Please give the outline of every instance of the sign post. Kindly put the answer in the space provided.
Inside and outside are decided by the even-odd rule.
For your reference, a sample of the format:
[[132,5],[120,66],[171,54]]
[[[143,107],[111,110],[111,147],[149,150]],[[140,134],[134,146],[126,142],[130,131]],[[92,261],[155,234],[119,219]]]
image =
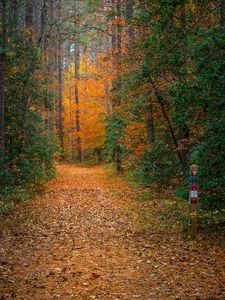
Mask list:
[[198,200],[198,166],[196,165],[192,165],[190,169],[190,173],[189,192],[189,215],[188,234],[188,238],[191,240],[195,240],[197,236],[197,220]]

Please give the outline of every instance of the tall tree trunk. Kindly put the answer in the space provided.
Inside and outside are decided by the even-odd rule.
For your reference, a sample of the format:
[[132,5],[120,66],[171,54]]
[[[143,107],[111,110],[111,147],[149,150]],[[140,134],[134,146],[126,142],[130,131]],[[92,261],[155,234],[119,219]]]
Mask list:
[[62,49],[61,42],[59,42],[58,52],[59,50],[58,57],[58,123],[59,139],[61,148],[63,149],[64,143],[63,138],[63,121],[62,117],[63,111],[63,102],[62,104],[63,99],[62,92],[63,87],[63,83],[62,64]]
[[[53,107],[50,118],[51,118],[51,132],[55,138],[56,135],[57,123],[57,111],[58,95],[57,86],[54,84],[52,88],[53,98]],[[50,60],[49,64],[50,72],[53,76],[53,82],[57,82],[58,72],[58,59],[57,55],[52,56],[52,54],[50,54]],[[49,22],[53,25],[55,20],[54,15],[54,5],[53,0],[51,0],[49,4]],[[53,42],[55,35],[55,31],[56,33],[55,27],[54,29],[52,25],[48,29],[49,31],[52,30],[52,34],[50,42]],[[51,51],[56,53],[57,47],[57,42],[55,43],[54,41],[53,45],[49,43]]]
[[112,44],[112,57],[113,65],[116,66],[117,64],[117,50],[116,33],[115,19],[116,9],[116,0],[112,0],[111,4],[112,6],[113,13],[112,20],[111,28]]
[[5,114],[5,60],[6,40],[6,2],[5,0],[1,0],[1,48],[2,48],[0,52],[0,158],[4,158],[5,148],[5,120],[4,122]]
[[80,117],[79,98],[79,88],[78,83],[79,85],[79,80],[80,74],[79,76],[80,64],[80,45],[79,26],[79,0],[76,0],[75,5],[75,21],[76,29],[75,48],[75,103],[77,108],[76,109],[76,122],[77,142],[77,158],[79,162],[83,162],[82,147],[82,143],[80,133],[81,129],[80,128]]
[[219,0],[220,16],[220,26],[224,27],[225,25],[225,0]]
[[31,29],[33,28],[33,13],[34,15],[33,6],[33,0],[26,0],[26,5],[25,18],[25,22],[26,28]]
[[43,40],[44,34],[46,23],[47,6],[48,1],[49,0],[44,0],[42,4],[41,11],[41,17],[40,28],[40,32],[38,40],[38,44],[41,44],[42,40]]
[[[120,65],[122,53],[122,47],[121,49],[122,39],[122,30],[120,22],[121,20],[122,15],[121,4],[121,0],[112,0],[112,6],[114,13],[114,15],[117,17],[113,17],[112,22],[112,53],[116,76],[116,81],[114,81],[114,87],[118,92],[118,93],[112,100],[112,106],[114,110],[116,110],[120,104],[119,92],[120,88]],[[118,140],[116,146],[115,144],[114,155],[114,161],[116,165],[116,168],[118,172],[122,172],[123,171],[122,160],[122,150]]]
[[12,0],[11,6],[12,12],[13,21],[14,31],[16,35],[18,31],[18,0]]
[[129,49],[132,49],[133,46],[135,41],[135,33],[134,28],[132,24],[133,15],[134,11],[134,0],[126,0],[126,15],[128,23],[128,33],[129,45]]
[[70,161],[74,160],[73,159],[73,113],[72,96],[72,75],[70,71],[70,78],[69,95],[69,100],[70,116],[70,127],[69,131],[70,129],[69,136],[69,142],[70,154],[69,152],[70,157]]
[[110,95],[110,87],[108,82],[105,82],[105,86],[106,102],[106,111],[107,115],[111,115],[112,113],[112,109]]
[[34,0],[26,0],[25,18],[25,25],[27,32],[29,35],[29,43],[32,44],[33,44],[35,39],[34,36],[35,32],[34,31],[34,10],[33,3],[34,5]]
[[[116,54],[117,55],[116,62],[117,84],[116,88],[118,93],[121,87],[121,83],[120,79],[121,73],[121,66],[122,46],[122,28],[120,22],[122,17],[122,13],[121,0],[116,0],[116,12],[118,21],[119,21],[117,25],[117,34],[116,43],[117,47]],[[117,170],[119,173],[123,171],[122,160],[122,150],[118,140],[117,142],[116,151],[116,164]],[[120,105],[120,99],[118,95],[114,104],[115,106],[116,107]]]
[[117,16],[119,23],[118,21],[117,28],[117,41],[116,39],[117,43],[117,65],[118,63],[117,69],[119,72],[120,57],[121,59],[122,50],[121,46],[122,38],[122,28],[120,23],[122,15],[121,6],[121,0],[117,0],[116,8],[117,12]]

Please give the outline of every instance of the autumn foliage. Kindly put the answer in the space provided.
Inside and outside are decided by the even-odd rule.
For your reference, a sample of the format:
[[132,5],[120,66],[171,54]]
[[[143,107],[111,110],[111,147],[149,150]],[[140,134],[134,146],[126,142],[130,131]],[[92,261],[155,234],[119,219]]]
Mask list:
[[[201,198],[201,209],[220,214],[224,208],[225,183],[224,162],[224,79],[224,1],[165,1],[131,0],[69,1],[65,0],[40,2],[35,0],[27,0],[21,8],[18,1],[1,1],[1,36],[0,57],[1,81],[5,82],[0,89],[0,138],[2,177],[8,176],[17,182],[17,176],[27,170],[29,174],[21,178],[26,182],[33,167],[33,162],[37,159],[38,181],[48,177],[44,170],[52,169],[54,158],[75,162],[112,162],[118,172],[127,172],[141,184],[146,187],[155,186],[173,188],[177,195],[187,200],[187,190],[190,165],[195,164],[199,165]],[[43,140],[52,141],[48,152],[43,145]],[[33,145],[31,153],[27,154],[28,145]],[[55,143],[59,150],[55,155]],[[32,139],[32,129],[36,138]],[[9,145],[15,145],[12,151]]]
[[[110,110],[109,95],[110,87],[113,74],[110,74],[110,61],[106,60],[104,55],[98,55],[96,62],[91,61],[88,57],[88,53],[87,53],[81,57],[80,68],[79,70],[80,76],[78,83],[79,100],[80,120],[80,133],[82,144],[82,150],[84,158],[86,153],[99,149],[103,149],[104,145],[105,127],[104,120],[106,113]],[[74,93],[75,79],[73,75],[75,66],[72,64],[65,70],[64,77],[63,103],[64,109],[64,130],[65,148],[66,156],[69,157],[71,156],[70,150],[73,152],[72,156],[75,156],[76,145],[73,144],[77,137],[77,134],[75,130],[75,116],[77,107],[74,98]],[[71,141],[72,143],[72,149],[71,148]]]

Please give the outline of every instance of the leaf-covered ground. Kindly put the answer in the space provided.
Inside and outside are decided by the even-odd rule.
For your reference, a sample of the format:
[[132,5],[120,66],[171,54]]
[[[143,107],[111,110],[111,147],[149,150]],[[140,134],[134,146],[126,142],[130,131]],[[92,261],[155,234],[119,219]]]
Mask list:
[[[168,231],[157,230],[157,226],[153,226],[143,231],[137,226],[140,216],[135,210],[139,204],[135,198],[135,191],[130,189],[127,184],[112,176],[108,176],[102,167],[85,168],[72,165],[60,165],[58,179],[53,180],[46,185],[44,193],[32,201],[28,206],[19,208],[9,220],[5,220],[0,239],[0,299],[41,300],[76,300],[97,299],[101,300],[122,299],[126,300],[135,299],[145,300],[150,299],[225,299],[224,278],[225,280],[224,247],[217,243],[211,243],[200,241],[193,243],[185,241],[182,236]],[[154,225],[156,220],[151,220]]]

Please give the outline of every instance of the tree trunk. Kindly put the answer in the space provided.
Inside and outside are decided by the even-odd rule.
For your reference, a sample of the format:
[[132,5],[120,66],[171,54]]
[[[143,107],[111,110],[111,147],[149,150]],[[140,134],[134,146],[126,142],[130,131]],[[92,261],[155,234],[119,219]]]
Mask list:
[[106,103],[106,111],[107,115],[111,115],[112,113],[111,101],[110,94],[110,87],[108,82],[106,82],[105,85]]
[[116,166],[117,172],[119,173],[123,172],[122,156],[121,149],[120,145],[118,143],[115,150]]
[[80,133],[80,118],[79,99],[79,85],[78,87],[79,82],[80,56],[80,46],[79,27],[78,29],[79,23],[79,0],[75,1],[75,20],[76,30],[75,49],[75,103],[77,108],[76,109],[76,122],[77,142],[77,158],[79,162],[83,162],[82,149],[82,143]]
[[117,51],[116,34],[115,17],[116,10],[115,3],[116,0],[112,0],[112,6],[113,12],[111,28],[112,42],[112,57],[113,65],[116,66],[117,64]]
[[134,28],[132,24],[133,15],[134,11],[134,0],[126,0],[126,15],[128,23],[128,33],[129,45],[129,49],[131,50],[134,44],[135,40],[135,33]]
[[6,39],[6,2],[5,0],[1,0],[1,48],[2,48],[0,52],[0,158],[4,158],[5,148],[5,123],[4,119],[5,115],[5,59]]
[[33,0],[26,0],[26,4],[25,19],[25,25],[27,29],[32,29],[33,27],[33,13],[34,15],[33,6]]
[[[121,84],[120,83],[120,63],[122,54],[122,50],[121,46],[122,42],[122,30],[120,22],[121,21],[122,13],[121,0],[112,0],[113,9],[117,18],[113,17],[112,23],[112,46],[113,60],[115,68],[116,77],[116,81],[114,81],[114,87],[118,92],[116,96],[112,99],[112,106],[115,110],[119,107],[120,103],[119,92]],[[122,150],[118,140],[115,146],[114,161],[116,165],[117,172],[121,172],[123,171],[122,160]],[[117,21],[116,25],[115,21]]]
[[117,28],[117,41],[116,39],[117,45],[117,61],[118,67],[117,65],[117,70],[119,69],[119,65],[122,52],[121,44],[122,40],[121,41],[122,37],[122,28],[120,23],[122,15],[121,6],[121,0],[117,0],[116,8],[117,12],[117,16],[119,23],[118,21]]
[[225,0],[219,0],[220,14],[220,26],[223,27],[225,26]]
[[38,40],[38,44],[40,45],[43,39],[44,35],[45,28],[46,24],[46,18],[47,10],[47,6],[48,0],[44,0],[42,4],[41,11],[41,17],[40,28],[40,32]]
[[73,114],[72,97],[72,75],[70,72],[70,79],[69,94],[69,98],[70,114],[70,127],[69,140],[70,154],[69,152],[70,157],[70,161],[74,160],[73,159]]
[[59,139],[61,148],[63,149],[64,144],[63,141],[63,121],[62,117],[63,111],[63,105],[62,100],[63,102],[62,95],[63,83],[62,64],[62,51],[61,42],[59,42],[59,46],[58,61],[58,123]]
[[17,34],[18,30],[18,0],[12,0],[11,6],[12,12],[13,23],[14,29],[15,34]]

